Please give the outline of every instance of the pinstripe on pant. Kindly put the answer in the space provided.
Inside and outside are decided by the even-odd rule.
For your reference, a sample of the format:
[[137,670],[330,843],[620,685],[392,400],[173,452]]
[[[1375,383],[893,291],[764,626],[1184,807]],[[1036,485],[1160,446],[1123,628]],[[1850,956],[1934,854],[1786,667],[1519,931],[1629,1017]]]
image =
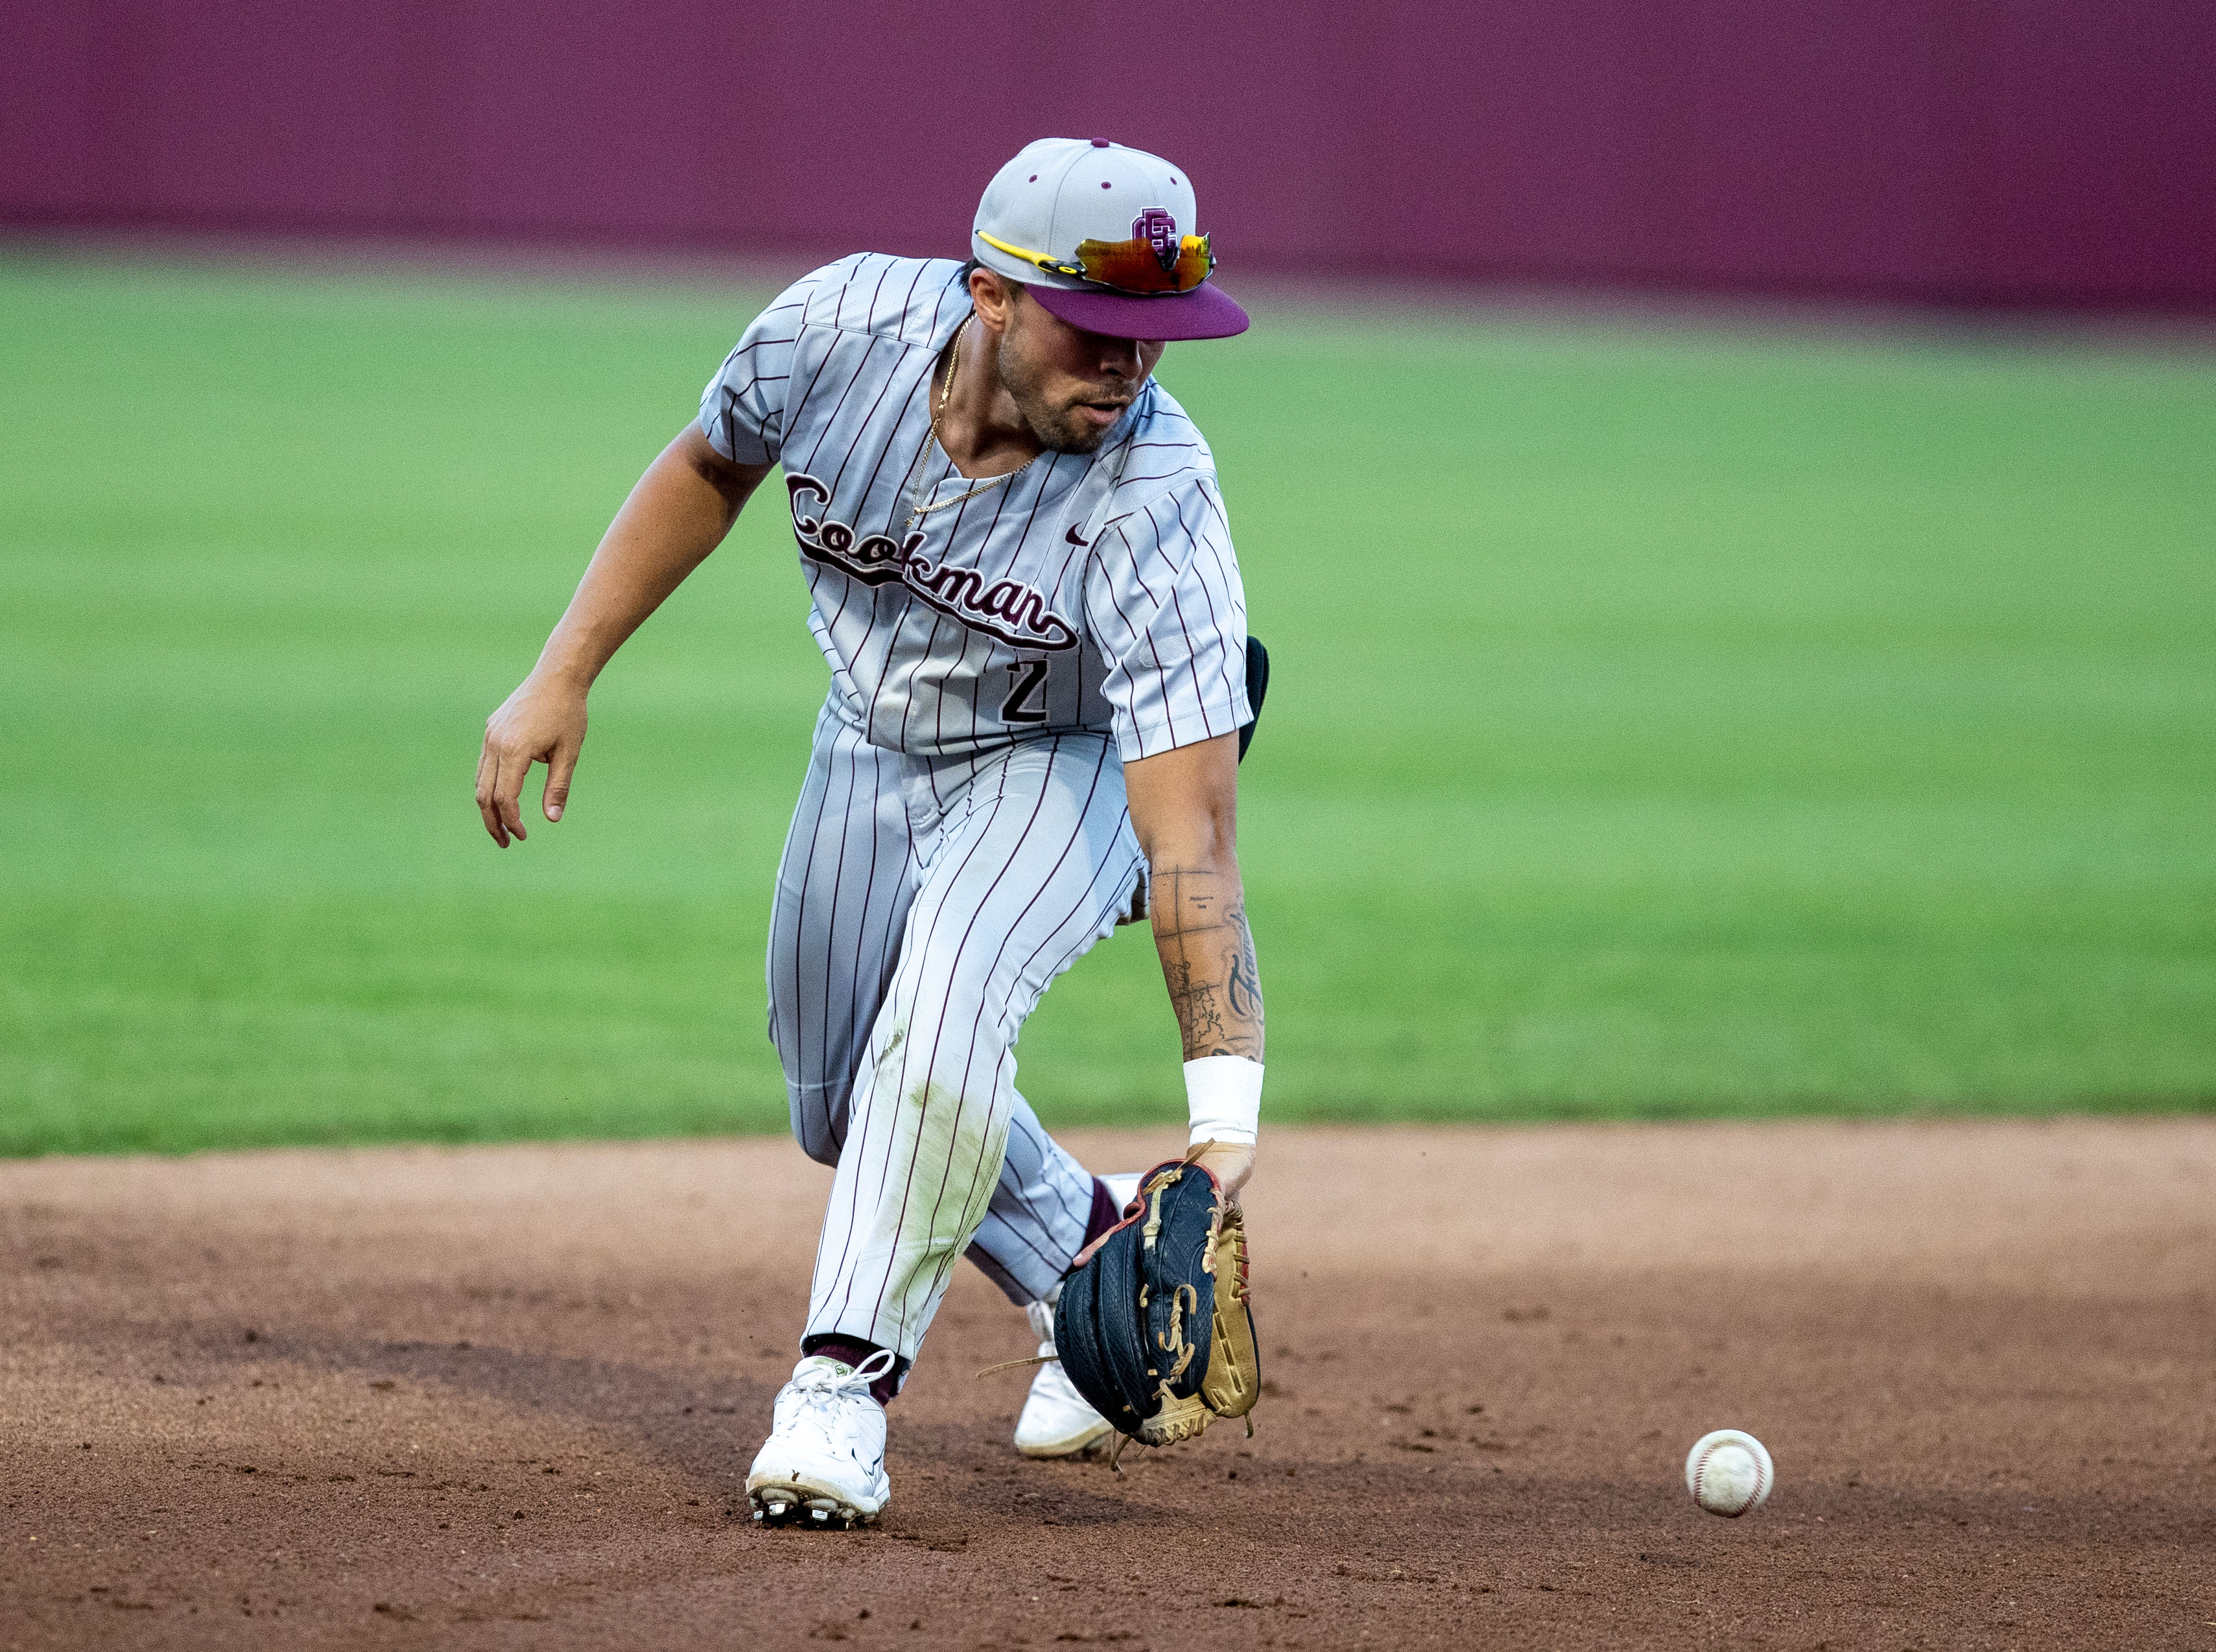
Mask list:
[[1018,1303],[1037,1300],[1055,1285],[1082,1243],[1092,1203],[1093,1178],[1045,1132],[1013,1084],[1016,1035],[1046,988],[1128,910],[1143,861],[1128,818],[1123,772],[1112,739],[1083,732],[1038,737],[960,757],[907,755],[869,745],[834,693],[818,721],[813,758],[779,869],[768,963],[772,1034],[785,1069],[795,1135],[812,1157],[837,1167],[816,1266],[806,1335],[846,1335],[913,1359],[963,1249]]

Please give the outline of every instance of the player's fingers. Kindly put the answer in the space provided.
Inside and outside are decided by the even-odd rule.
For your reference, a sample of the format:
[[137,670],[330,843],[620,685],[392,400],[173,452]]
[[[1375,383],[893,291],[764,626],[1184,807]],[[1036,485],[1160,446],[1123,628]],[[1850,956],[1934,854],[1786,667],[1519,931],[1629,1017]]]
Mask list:
[[519,748],[503,748],[498,753],[498,771],[494,787],[494,806],[501,828],[516,841],[524,841],[528,834],[521,821],[520,796],[532,759]]
[[549,770],[542,804],[544,813],[550,822],[557,821],[562,817],[568,799],[572,778],[579,755],[580,747],[574,742],[564,740],[557,745],[549,758]]
[[474,797],[483,824],[489,834],[500,847],[506,847],[507,839],[494,804],[494,790],[498,771],[498,757],[489,738],[481,752],[476,780]]

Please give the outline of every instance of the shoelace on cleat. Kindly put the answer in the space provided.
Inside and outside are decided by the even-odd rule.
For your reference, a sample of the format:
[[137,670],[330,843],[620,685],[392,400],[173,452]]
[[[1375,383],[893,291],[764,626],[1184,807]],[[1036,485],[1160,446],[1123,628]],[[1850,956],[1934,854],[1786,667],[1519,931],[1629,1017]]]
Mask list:
[[818,1365],[796,1375],[790,1384],[806,1411],[828,1433],[830,1419],[836,1415],[832,1402],[857,1396],[867,1396],[873,1381],[890,1372],[896,1361],[892,1351],[881,1349],[841,1376],[830,1364]]

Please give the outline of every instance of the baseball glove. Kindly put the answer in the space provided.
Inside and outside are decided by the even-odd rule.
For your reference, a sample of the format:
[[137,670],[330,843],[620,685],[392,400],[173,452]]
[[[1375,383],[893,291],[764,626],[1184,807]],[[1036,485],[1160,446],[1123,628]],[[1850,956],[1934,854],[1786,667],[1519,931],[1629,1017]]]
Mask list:
[[1247,1416],[1260,1394],[1259,1356],[1248,1297],[1246,1243],[1241,1214],[1209,1169],[1191,1162],[1169,1162],[1147,1173],[1122,1222],[1083,1254],[1062,1285],[1055,1316],[1055,1344],[1065,1372],[1084,1397],[1125,1437],[1156,1446],[1197,1436],[1216,1418]]

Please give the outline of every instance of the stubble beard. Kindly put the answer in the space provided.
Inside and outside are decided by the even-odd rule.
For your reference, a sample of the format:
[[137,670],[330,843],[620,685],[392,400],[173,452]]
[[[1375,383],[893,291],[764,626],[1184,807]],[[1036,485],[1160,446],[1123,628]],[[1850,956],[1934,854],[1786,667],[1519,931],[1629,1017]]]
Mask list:
[[1115,424],[1097,429],[1079,422],[1074,405],[1056,406],[1044,396],[1037,376],[1028,373],[1005,348],[1000,354],[997,365],[998,379],[1045,451],[1082,455],[1096,452],[1115,428]]

